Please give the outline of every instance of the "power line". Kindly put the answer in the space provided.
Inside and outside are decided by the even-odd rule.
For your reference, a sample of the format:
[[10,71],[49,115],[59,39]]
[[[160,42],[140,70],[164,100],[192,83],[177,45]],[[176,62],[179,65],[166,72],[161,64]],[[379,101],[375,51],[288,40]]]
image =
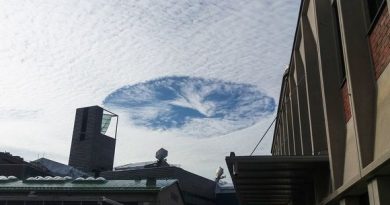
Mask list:
[[[272,126],[275,122],[278,116],[279,112],[278,110],[277,113],[275,117],[263,135],[251,153],[250,156],[252,156],[255,151],[264,138],[265,136],[268,132]],[[291,92],[295,92],[297,88],[301,85],[302,81],[306,78],[305,77],[301,77],[296,83],[296,86],[292,89],[290,90],[290,94],[291,96]],[[287,100],[283,100],[282,104],[283,103],[285,104],[289,101],[290,101],[288,98]]]
[[276,121],[277,117],[275,117],[272,122],[263,135],[253,150],[250,155],[251,157],[252,155],[255,151],[260,143],[261,143],[265,136],[268,132],[274,123]]

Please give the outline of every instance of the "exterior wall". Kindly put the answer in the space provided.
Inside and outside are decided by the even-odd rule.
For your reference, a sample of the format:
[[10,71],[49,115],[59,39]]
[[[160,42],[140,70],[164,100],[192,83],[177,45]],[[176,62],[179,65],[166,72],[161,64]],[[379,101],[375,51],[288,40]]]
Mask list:
[[378,86],[377,109],[376,130],[376,134],[375,151],[374,158],[377,159],[384,154],[390,152],[390,128],[389,124],[390,120],[390,64],[388,64],[387,67],[379,78],[377,82]]
[[[378,205],[390,203],[384,195],[388,192],[389,183],[388,178],[380,181],[379,186],[369,180],[378,176],[390,176],[390,46],[390,23],[389,0],[385,0],[374,19],[368,19],[369,4],[378,1],[358,0],[354,1],[334,0],[304,0],[301,7],[289,70],[284,74],[282,86],[272,148],[272,155],[307,155],[304,144],[308,144],[311,149],[310,155],[328,154],[330,162],[330,180],[333,186],[325,196],[316,194],[316,204],[363,204]],[[323,138],[326,132],[326,151],[318,154],[318,144]],[[341,68],[345,68],[345,77],[341,86],[339,77]],[[300,146],[291,147],[289,140],[300,140]],[[366,196],[371,188],[370,203]],[[301,152],[297,152],[297,148],[301,148]],[[296,148],[292,153],[291,148]],[[375,193],[371,190],[376,188]]]
[[185,203],[191,204],[204,205],[215,205],[215,182],[210,180],[194,174],[180,168],[176,167],[157,167],[155,168],[149,168],[133,170],[117,171],[110,171],[102,172],[101,176],[107,179],[144,179],[148,178],[163,179],[177,179],[184,198]]
[[345,157],[344,172],[344,176],[343,183],[345,183],[352,179],[360,175],[360,170],[359,163],[356,163],[359,161],[358,156],[359,155],[357,147],[357,141],[354,128],[353,120],[349,120],[346,125],[347,129],[346,140]]
[[374,62],[375,70],[377,81],[377,107],[376,130],[376,135],[375,148],[374,159],[378,159],[384,154],[390,151],[390,134],[390,128],[389,124],[390,120],[390,55],[390,20],[389,11],[388,7],[384,7],[375,27],[370,34],[369,38],[373,61]]
[[376,24],[369,37],[371,51],[374,65],[375,69],[375,75],[377,79],[379,78],[389,63],[390,61],[390,17],[388,8],[384,7],[381,15]]
[[183,199],[177,184],[176,182],[175,184],[168,187],[162,189],[158,195],[158,204],[161,205],[184,205]]
[[69,165],[79,169],[83,171],[88,172],[112,170],[113,166],[116,139],[104,135],[100,133],[103,113],[103,108],[96,106],[81,108],[77,109],[76,113],[69,160]]
[[350,101],[348,89],[347,83],[344,83],[344,84],[341,89],[341,90],[343,101],[344,114],[345,122],[346,124],[351,118],[351,112]]

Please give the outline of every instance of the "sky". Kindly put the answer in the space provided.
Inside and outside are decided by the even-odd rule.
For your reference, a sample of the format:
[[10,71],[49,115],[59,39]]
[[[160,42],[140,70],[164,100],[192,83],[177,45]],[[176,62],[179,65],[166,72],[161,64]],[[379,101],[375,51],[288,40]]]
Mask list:
[[[42,156],[67,164],[76,108],[97,105],[119,114],[119,123],[114,165],[154,160],[155,152],[162,147],[169,151],[168,162],[179,165],[185,169],[213,180],[217,166],[223,167],[227,176],[225,158],[232,150],[238,155],[249,155],[264,132],[275,117],[282,76],[290,57],[300,0],[167,0],[161,1],[141,0],[0,0],[0,151],[7,151],[21,156],[26,160],[34,160]],[[255,155],[269,155],[272,138],[272,129],[256,151]]]

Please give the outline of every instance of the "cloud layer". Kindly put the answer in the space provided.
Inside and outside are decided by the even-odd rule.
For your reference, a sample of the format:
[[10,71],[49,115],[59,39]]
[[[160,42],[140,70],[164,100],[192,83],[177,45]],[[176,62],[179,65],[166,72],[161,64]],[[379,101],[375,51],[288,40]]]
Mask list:
[[[88,1],[72,0],[0,0],[0,129],[3,133],[0,137],[2,150],[13,150],[14,154],[20,154],[28,160],[36,159],[38,153],[67,164],[76,108],[93,105],[102,105],[102,101],[110,94],[125,85],[133,85],[167,76],[187,76],[206,79],[219,79],[224,82],[231,82],[254,85],[269,97],[278,98],[284,65],[288,64],[300,1],[294,0],[143,0],[92,0]],[[265,115],[252,126],[224,135],[207,138],[182,137],[182,133],[176,133],[171,129],[164,132],[137,126],[128,117],[120,117],[115,163],[120,164],[154,159],[154,152],[161,147],[169,149],[169,162],[182,164],[184,168],[206,177],[213,178],[215,167],[225,165],[224,158],[231,151],[235,151],[237,155],[250,153],[262,133],[272,120],[273,115]],[[204,103],[197,105],[193,103],[191,107],[206,116],[212,112],[211,105]],[[259,149],[255,154],[268,154],[271,137],[267,136],[261,145],[264,149]],[[188,107],[183,101],[174,101],[175,106]],[[196,119],[192,118],[191,129],[197,129],[194,123]],[[196,153],[202,153],[202,159],[196,157]],[[198,102],[193,95],[192,102]],[[226,123],[221,129],[226,129]],[[199,118],[203,121],[208,118]]]
[[115,91],[105,98],[103,105],[116,109],[120,109],[126,112],[134,124],[138,126],[144,126],[153,130],[175,130],[186,136],[206,137],[222,135],[253,125],[263,117],[272,113],[275,108],[275,103],[274,99],[257,90],[255,86],[248,84],[236,83],[213,79],[206,79],[197,77],[179,76],[165,77],[141,83],[125,86]]

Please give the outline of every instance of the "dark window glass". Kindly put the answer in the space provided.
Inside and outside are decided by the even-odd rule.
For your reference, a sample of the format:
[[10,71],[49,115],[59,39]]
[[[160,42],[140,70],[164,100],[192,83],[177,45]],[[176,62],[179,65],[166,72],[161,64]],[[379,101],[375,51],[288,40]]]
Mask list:
[[339,19],[337,4],[335,1],[333,5],[334,21],[334,25],[336,33],[336,39],[337,49],[337,54],[339,61],[340,62],[338,75],[339,79],[339,83],[340,87],[342,87],[345,81],[346,76],[345,71],[345,66],[343,49],[341,41],[341,35]]
[[0,201],[0,205],[5,205],[6,203],[6,201]]
[[26,201],[25,205],[43,205],[43,201]]
[[367,0],[369,13],[371,23],[373,21],[376,15],[377,14],[380,7],[384,0]]
[[85,108],[84,110],[83,108],[82,119],[81,132],[79,136],[79,140],[81,141],[85,140],[85,134],[87,126],[88,116],[88,108]]
[[81,205],[81,201],[64,201],[63,204],[66,205]]
[[7,201],[7,204],[10,205],[24,205],[24,201]]
[[124,205],[138,205],[138,202],[118,202]]
[[82,205],[97,205],[99,204],[95,201],[82,201]]
[[359,205],[370,205],[369,200],[369,198],[368,193],[366,193],[362,195],[359,197]]
[[86,108],[83,110],[82,119],[82,123],[81,132],[85,132],[87,127],[88,113],[88,108]]

